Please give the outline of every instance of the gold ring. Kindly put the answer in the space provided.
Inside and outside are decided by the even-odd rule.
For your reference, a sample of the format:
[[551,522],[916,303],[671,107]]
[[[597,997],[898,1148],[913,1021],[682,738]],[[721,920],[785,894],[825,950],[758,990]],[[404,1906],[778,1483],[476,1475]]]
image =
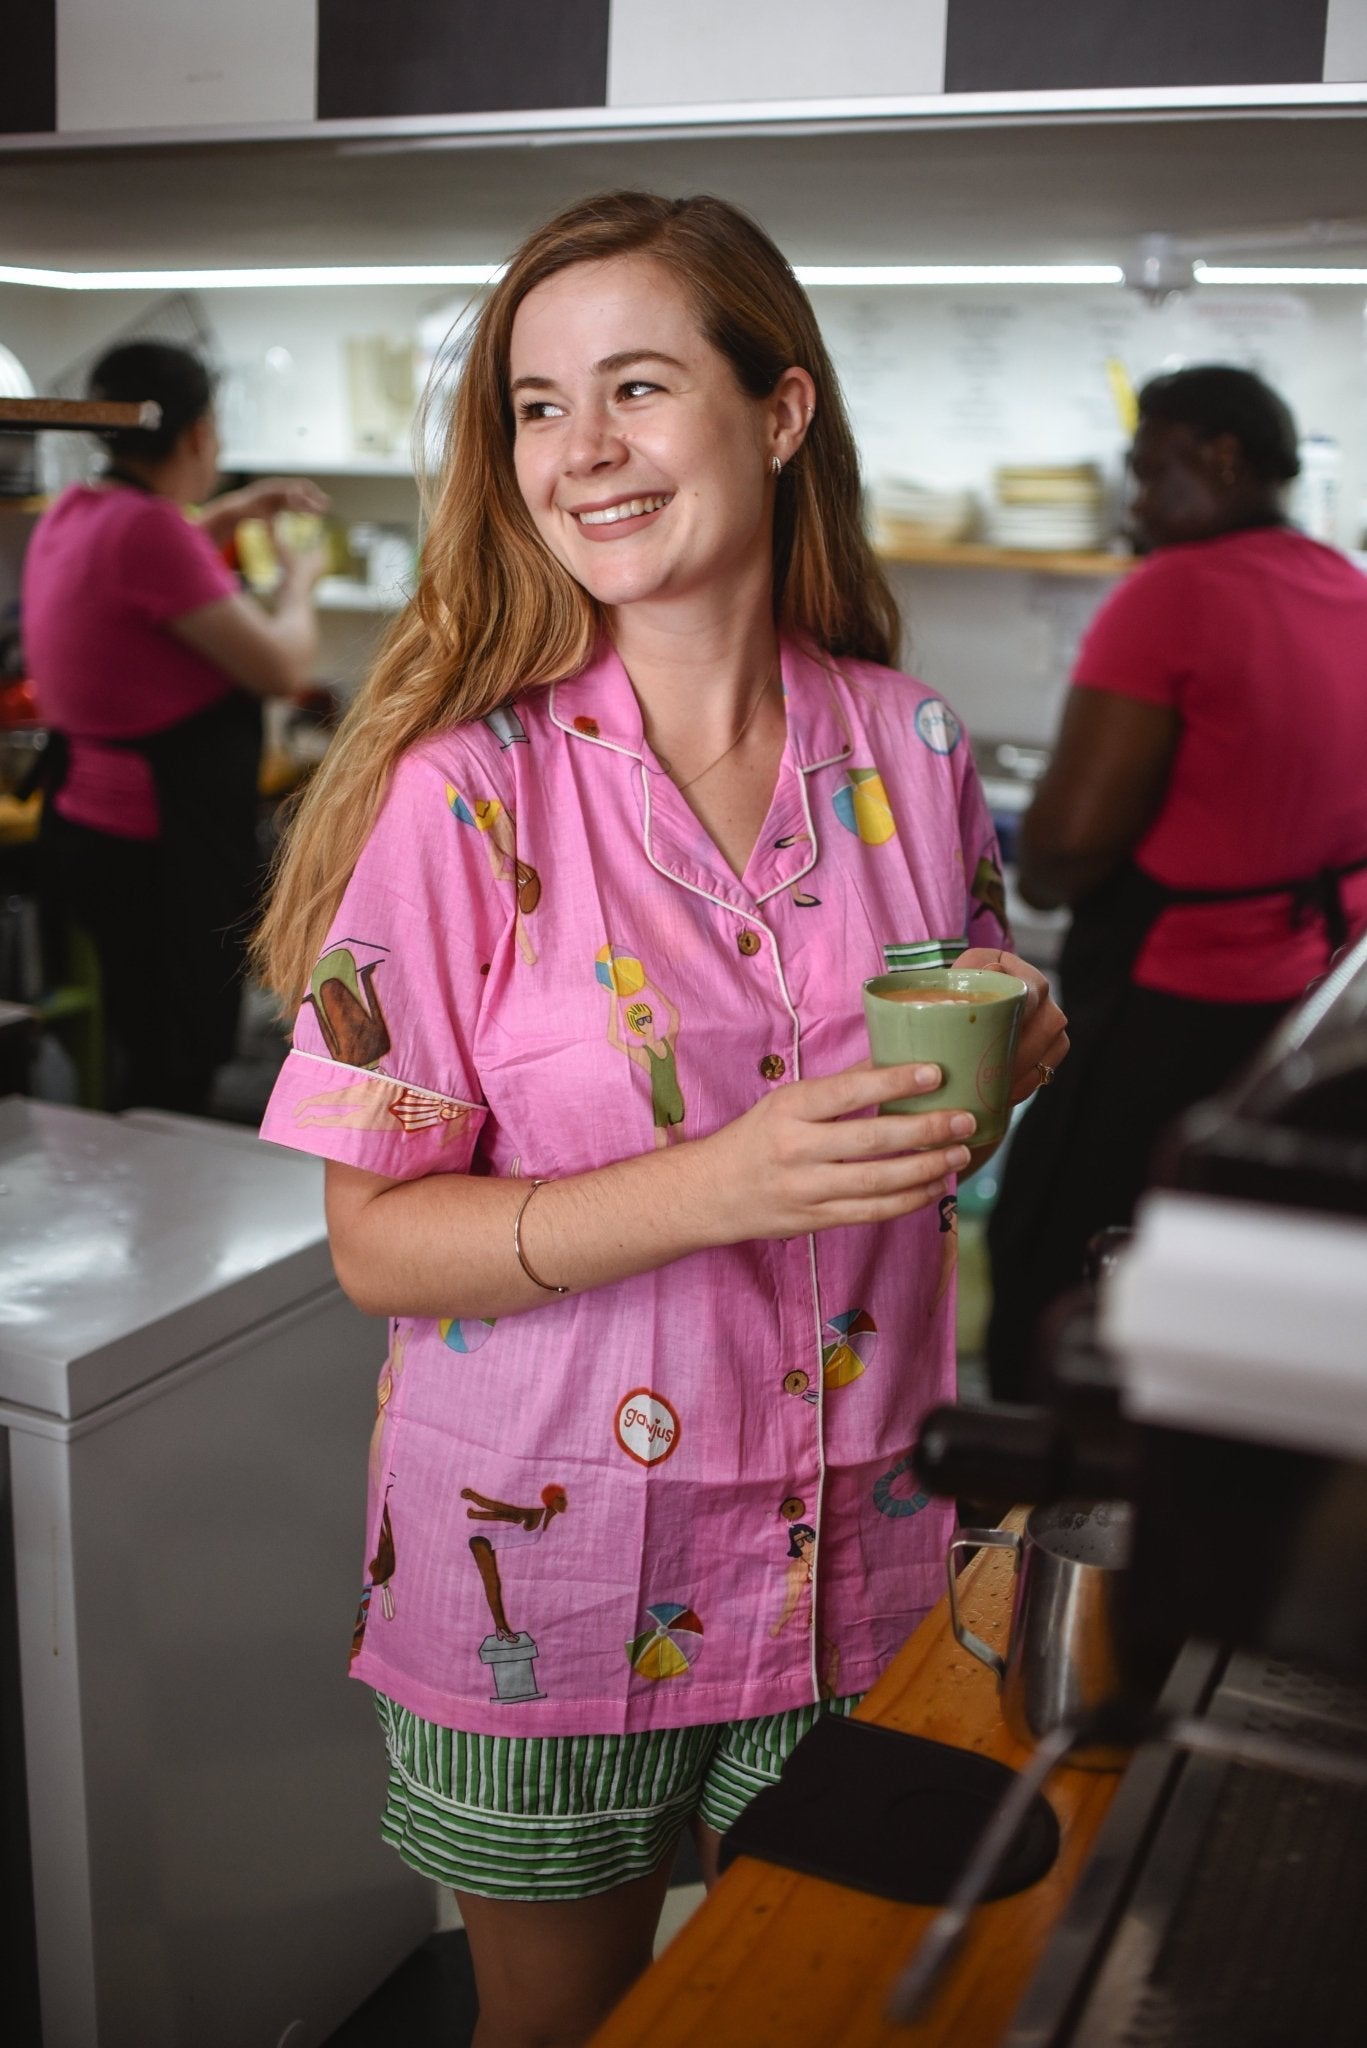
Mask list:
[[1051,1085],[1055,1078],[1056,1069],[1043,1061],[1036,1061],[1036,1069],[1040,1079],[1038,1085],[1042,1088]]

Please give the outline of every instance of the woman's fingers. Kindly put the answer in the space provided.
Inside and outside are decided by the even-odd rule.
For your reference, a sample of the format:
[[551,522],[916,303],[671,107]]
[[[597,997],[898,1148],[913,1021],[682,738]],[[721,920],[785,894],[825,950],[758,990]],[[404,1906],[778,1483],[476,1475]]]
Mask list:
[[821,1123],[856,1114],[894,1100],[932,1092],[942,1084],[939,1066],[919,1062],[878,1068],[869,1060],[831,1075],[793,1084],[780,1095],[804,1120]]

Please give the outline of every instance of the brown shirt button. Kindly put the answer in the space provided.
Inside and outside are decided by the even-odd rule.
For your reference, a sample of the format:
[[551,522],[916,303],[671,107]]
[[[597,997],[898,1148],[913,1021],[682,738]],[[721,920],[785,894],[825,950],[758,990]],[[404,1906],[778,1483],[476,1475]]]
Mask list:
[[751,930],[745,929],[739,933],[737,940],[738,949],[741,954],[748,957],[755,955],[760,949],[761,942],[758,934]]
[[759,1072],[766,1081],[776,1081],[782,1079],[786,1071],[786,1063],[780,1055],[771,1053],[763,1057],[759,1063]]
[[784,1519],[791,1522],[800,1519],[805,1513],[805,1501],[799,1497],[790,1496],[781,1503],[780,1514]]

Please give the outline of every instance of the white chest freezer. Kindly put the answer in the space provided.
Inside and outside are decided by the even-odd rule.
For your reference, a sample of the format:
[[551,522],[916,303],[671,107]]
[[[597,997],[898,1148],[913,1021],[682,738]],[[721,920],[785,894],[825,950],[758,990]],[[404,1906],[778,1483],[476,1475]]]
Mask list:
[[365,1463],[385,1327],[358,1314],[336,1288],[325,1241],[320,1163],[261,1145],[249,1131],[153,1115],[114,1118],[11,1097],[0,1102],[0,1459],[12,1545],[0,1606],[9,1697],[1,1721],[9,1814],[7,1890],[29,1883],[10,1930],[30,1912],[43,2048],[315,2048],[434,1927],[435,1893],[377,1839],[385,1766],[368,1693],[345,1676],[351,1622],[361,1581]]

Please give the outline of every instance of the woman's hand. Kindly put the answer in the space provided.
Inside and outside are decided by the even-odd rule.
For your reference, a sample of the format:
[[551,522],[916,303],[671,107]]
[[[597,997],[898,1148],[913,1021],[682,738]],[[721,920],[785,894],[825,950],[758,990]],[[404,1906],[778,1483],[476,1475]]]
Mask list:
[[724,1128],[677,1153],[680,1168],[687,1162],[699,1176],[698,1196],[713,1208],[713,1241],[719,1244],[766,1238],[785,1239],[838,1226],[887,1221],[936,1203],[946,1192],[947,1177],[967,1167],[974,1123],[971,1113],[950,1110],[881,1116],[862,1114],[882,1103],[931,1091],[940,1085],[940,1069],[925,1064],[876,1067],[866,1061],[833,1075],[780,1087]]
[[1068,1055],[1069,1044],[1064,1013],[1053,1000],[1047,977],[1038,969],[1012,953],[995,949],[975,948],[962,953],[952,964],[956,968],[1001,971],[1025,982],[1028,991],[1018,1039],[1009,1101],[1013,1105],[1023,1101],[1046,1081],[1045,1068],[1050,1076]]
[[306,478],[266,478],[253,483],[232,494],[237,504],[237,519],[253,518],[272,522],[281,511],[320,517],[328,512],[331,500],[317,485]]
[[199,512],[199,525],[216,547],[224,547],[231,541],[238,525],[249,518],[272,522],[281,511],[289,511],[319,517],[329,511],[331,500],[317,485],[304,478],[267,478],[219,495],[202,506]]
[[281,572],[281,592],[288,588],[310,594],[317,583],[328,572],[328,550],[321,544],[298,548],[290,546],[277,533],[274,537],[274,545]]

